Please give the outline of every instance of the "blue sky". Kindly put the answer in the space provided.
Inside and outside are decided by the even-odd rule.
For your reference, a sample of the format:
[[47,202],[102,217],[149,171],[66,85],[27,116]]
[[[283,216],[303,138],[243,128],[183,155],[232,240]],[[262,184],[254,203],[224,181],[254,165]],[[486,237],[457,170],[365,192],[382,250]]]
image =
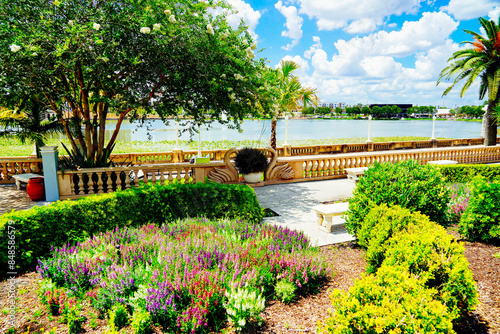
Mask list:
[[483,104],[478,99],[478,86],[472,86],[464,97],[460,99],[458,86],[444,100],[441,96],[447,84],[435,85],[441,71],[447,64],[447,59],[462,46],[458,43],[472,39],[462,29],[479,31],[478,17],[483,17],[497,21],[500,15],[500,0],[227,0],[239,13],[229,19],[236,21],[241,17],[245,19],[258,43],[258,47],[264,50],[257,55],[267,58],[270,66],[276,67],[282,59],[292,59],[302,66],[296,73],[304,84],[318,89],[318,95],[322,102],[345,102],[349,104],[364,103],[411,103],[415,105],[437,105],[451,108],[467,104]]

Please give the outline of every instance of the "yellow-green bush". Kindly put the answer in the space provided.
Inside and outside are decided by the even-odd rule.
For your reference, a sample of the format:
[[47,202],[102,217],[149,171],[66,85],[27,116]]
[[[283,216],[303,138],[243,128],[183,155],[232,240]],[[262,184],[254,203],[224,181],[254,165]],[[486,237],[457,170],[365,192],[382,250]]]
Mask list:
[[444,178],[445,182],[454,183],[467,183],[471,181],[474,177],[479,175],[491,181],[500,181],[500,165],[483,165],[479,164],[469,165],[448,165],[438,166]]
[[318,327],[320,333],[351,334],[405,333],[409,334],[418,333],[453,333],[451,320],[446,306],[434,298],[435,291],[425,288],[417,276],[409,273],[403,267],[382,266],[376,275],[368,275],[359,280],[349,289],[349,293],[337,290],[333,293],[331,297],[334,310],[331,317]]

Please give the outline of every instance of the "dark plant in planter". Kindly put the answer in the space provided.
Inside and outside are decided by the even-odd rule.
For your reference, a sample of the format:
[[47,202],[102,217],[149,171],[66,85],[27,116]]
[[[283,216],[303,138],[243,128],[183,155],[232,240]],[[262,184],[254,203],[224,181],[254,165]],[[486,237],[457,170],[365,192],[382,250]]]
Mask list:
[[256,149],[247,147],[240,150],[236,153],[235,160],[235,166],[241,174],[248,174],[266,171],[269,163],[267,157],[263,151]]

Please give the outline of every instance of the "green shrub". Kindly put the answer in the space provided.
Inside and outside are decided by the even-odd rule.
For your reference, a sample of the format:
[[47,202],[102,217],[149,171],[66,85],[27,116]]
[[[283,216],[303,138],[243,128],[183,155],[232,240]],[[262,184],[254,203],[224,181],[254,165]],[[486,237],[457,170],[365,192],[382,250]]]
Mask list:
[[472,165],[444,165],[439,167],[442,174],[446,182],[453,183],[466,183],[471,182],[474,177],[480,175],[487,179],[491,181],[495,180],[500,181],[500,165],[487,165],[476,164]]
[[262,319],[260,315],[265,308],[265,299],[262,295],[258,293],[256,288],[250,287],[245,287],[241,288],[231,288],[225,292],[228,300],[224,305],[229,321],[237,331],[241,331],[248,327],[252,323],[256,323],[260,325],[262,323]]
[[335,289],[331,296],[335,311],[324,323],[319,325],[319,333],[358,334],[393,333],[453,333],[452,324],[446,307],[441,302],[434,299],[434,291],[425,288],[417,277],[408,273],[404,268],[398,267],[382,266],[376,275],[368,275],[355,282],[354,286],[350,288],[348,293]]
[[244,174],[248,174],[260,172],[264,172],[267,170],[269,162],[267,157],[265,153],[261,150],[249,147],[245,147],[237,151],[234,161],[235,166],[239,173]]
[[413,213],[409,210],[398,206],[390,207],[384,204],[373,208],[369,213],[361,224],[358,234],[358,243],[367,249],[365,256],[367,263],[367,272],[374,273],[380,266],[384,259],[388,244],[387,241],[396,233],[405,230],[410,225],[417,225],[423,229],[428,229],[433,227],[435,223],[431,222],[428,217],[419,213]]
[[129,317],[127,309],[123,304],[116,304],[109,312],[109,324],[110,328],[117,329],[119,329],[118,330],[127,325],[129,321]]
[[134,311],[131,325],[132,329],[133,334],[147,334],[152,332],[152,324],[151,315],[146,310],[140,309],[138,309]]
[[48,254],[52,246],[61,246],[71,241],[83,240],[91,236],[117,227],[138,226],[149,223],[160,224],[182,218],[189,217],[204,216],[210,219],[223,218],[240,219],[259,224],[263,216],[263,211],[259,204],[254,192],[250,187],[238,185],[200,184],[172,184],[160,186],[150,185],[107,194],[89,196],[73,201],[59,201],[50,205],[23,211],[13,212],[0,216],[0,265],[3,269],[0,276],[4,276],[7,271],[24,271],[34,267],[37,258]]
[[398,233],[388,241],[387,249],[382,266],[394,266],[402,268],[419,277],[419,279],[426,287],[435,289],[435,299],[439,300],[447,307],[452,320],[456,320],[464,313],[474,309],[477,304],[477,292],[472,274],[468,267],[468,262],[464,255],[464,247],[442,227],[434,224],[433,227],[424,227],[420,224],[410,224],[406,230]]
[[297,289],[296,285],[292,283],[285,280],[281,280],[277,282],[275,290],[277,296],[283,303],[288,304],[296,297],[295,293]]
[[373,206],[385,203],[389,205],[397,205],[415,211],[419,211],[428,216],[431,220],[445,225],[447,205],[450,199],[450,191],[443,183],[441,174],[437,166],[431,165],[421,165],[416,161],[409,160],[397,163],[377,163],[366,171],[364,175],[359,181],[349,202],[349,209],[346,214],[346,226],[350,234],[357,236],[360,225]]
[[500,183],[493,183],[487,182],[483,177],[477,177],[470,183],[471,191],[471,196],[469,200],[468,206],[461,218],[459,224],[459,233],[472,241],[479,241],[489,243],[500,243]]

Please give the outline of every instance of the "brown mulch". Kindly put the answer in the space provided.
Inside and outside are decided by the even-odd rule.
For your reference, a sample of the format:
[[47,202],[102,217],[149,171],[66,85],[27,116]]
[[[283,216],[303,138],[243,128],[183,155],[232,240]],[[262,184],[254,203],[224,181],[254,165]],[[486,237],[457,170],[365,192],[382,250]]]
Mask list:
[[[285,305],[278,301],[270,301],[263,314],[265,324],[255,332],[259,333],[316,333],[317,323],[325,320],[328,315],[328,310],[331,306],[329,295],[333,289],[341,289],[346,290],[364,273],[365,263],[363,258],[364,252],[353,243],[344,243],[335,245],[321,247],[320,251],[326,262],[331,264],[334,273],[334,277],[323,285],[318,293],[299,297],[291,305]],[[458,334],[475,333],[500,334],[500,260],[492,256],[500,251],[499,247],[475,243],[464,242],[466,256],[470,264],[470,268],[477,283],[480,303],[475,311],[465,317],[461,325],[455,328]],[[16,319],[17,333],[25,333],[29,329],[29,333],[38,333],[42,328],[47,329],[57,328],[57,333],[67,333],[67,325],[58,323],[57,317],[51,317],[44,307],[40,304],[36,293],[40,277],[37,273],[31,272],[17,278],[18,298],[16,302]],[[8,295],[9,281],[1,281],[0,286],[0,332],[4,333],[9,328],[8,324],[9,300]],[[96,319],[88,305],[84,305],[84,314],[88,317],[83,327],[86,333],[104,333],[107,329],[105,320]],[[155,328],[154,333],[161,333],[160,328]],[[227,332],[227,328],[220,331]],[[93,323],[94,329],[90,328]]]

